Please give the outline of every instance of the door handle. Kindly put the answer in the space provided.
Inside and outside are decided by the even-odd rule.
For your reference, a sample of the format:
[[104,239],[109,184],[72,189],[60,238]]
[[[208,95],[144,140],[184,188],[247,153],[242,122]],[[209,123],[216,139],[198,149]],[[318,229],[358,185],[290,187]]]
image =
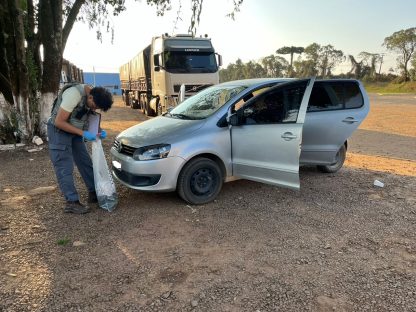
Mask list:
[[342,121],[342,122],[351,124],[354,123],[358,122],[359,121],[352,117],[348,117],[343,120]]
[[282,137],[282,138],[287,141],[292,140],[297,138],[297,136],[290,132],[286,132],[280,136]]

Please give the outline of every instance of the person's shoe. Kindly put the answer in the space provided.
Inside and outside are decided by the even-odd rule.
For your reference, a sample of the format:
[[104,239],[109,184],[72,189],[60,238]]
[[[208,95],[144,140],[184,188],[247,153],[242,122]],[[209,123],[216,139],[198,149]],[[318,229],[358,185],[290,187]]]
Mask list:
[[91,192],[89,192],[88,197],[88,201],[86,202],[91,203],[97,203],[98,201],[97,196],[95,191]]
[[90,212],[90,208],[88,206],[84,205],[78,201],[67,201],[64,210],[65,213],[84,214]]

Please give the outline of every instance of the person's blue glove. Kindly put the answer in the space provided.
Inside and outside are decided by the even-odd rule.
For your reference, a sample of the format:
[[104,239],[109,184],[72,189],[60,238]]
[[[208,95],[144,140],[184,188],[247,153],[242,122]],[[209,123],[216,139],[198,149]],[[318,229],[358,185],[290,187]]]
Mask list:
[[88,131],[83,131],[83,138],[87,140],[88,141],[94,141],[96,140],[96,136],[90,132]]
[[101,132],[99,134],[100,139],[105,139],[107,136],[107,134],[105,130],[101,130]]

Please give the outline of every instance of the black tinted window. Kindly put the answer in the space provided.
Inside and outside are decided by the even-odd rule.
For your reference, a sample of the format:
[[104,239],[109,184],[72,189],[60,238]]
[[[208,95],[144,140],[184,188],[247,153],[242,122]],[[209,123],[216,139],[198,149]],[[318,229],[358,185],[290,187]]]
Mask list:
[[356,83],[346,83],[344,84],[345,88],[345,107],[348,108],[357,108],[362,106],[363,104],[363,99],[359,87]]
[[316,82],[314,85],[309,102],[308,111],[335,110],[346,108],[355,108],[363,106],[363,101],[360,90],[356,82],[340,81],[337,82]]
[[259,96],[253,101],[242,108],[238,112],[242,124],[258,124],[285,123],[296,122],[301,103],[306,87],[306,82],[302,82],[294,85],[292,84],[288,86],[282,86],[276,89]]
[[308,111],[330,110],[339,109],[343,109],[343,94],[342,85],[331,83],[315,82],[311,94],[308,107]]

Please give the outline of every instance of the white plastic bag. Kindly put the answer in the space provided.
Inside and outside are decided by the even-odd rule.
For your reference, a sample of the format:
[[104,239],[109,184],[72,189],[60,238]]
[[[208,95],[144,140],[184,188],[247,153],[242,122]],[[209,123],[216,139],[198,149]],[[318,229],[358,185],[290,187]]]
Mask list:
[[116,206],[118,202],[118,199],[114,182],[113,181],[111,173],[108,168],[103,149],[102,144],[100,139],[96,139],[98,140],[92,142],[92,159],[94,176],[95,186],[98,201],[98,205],[102,208],[109,211],[113,211]]

